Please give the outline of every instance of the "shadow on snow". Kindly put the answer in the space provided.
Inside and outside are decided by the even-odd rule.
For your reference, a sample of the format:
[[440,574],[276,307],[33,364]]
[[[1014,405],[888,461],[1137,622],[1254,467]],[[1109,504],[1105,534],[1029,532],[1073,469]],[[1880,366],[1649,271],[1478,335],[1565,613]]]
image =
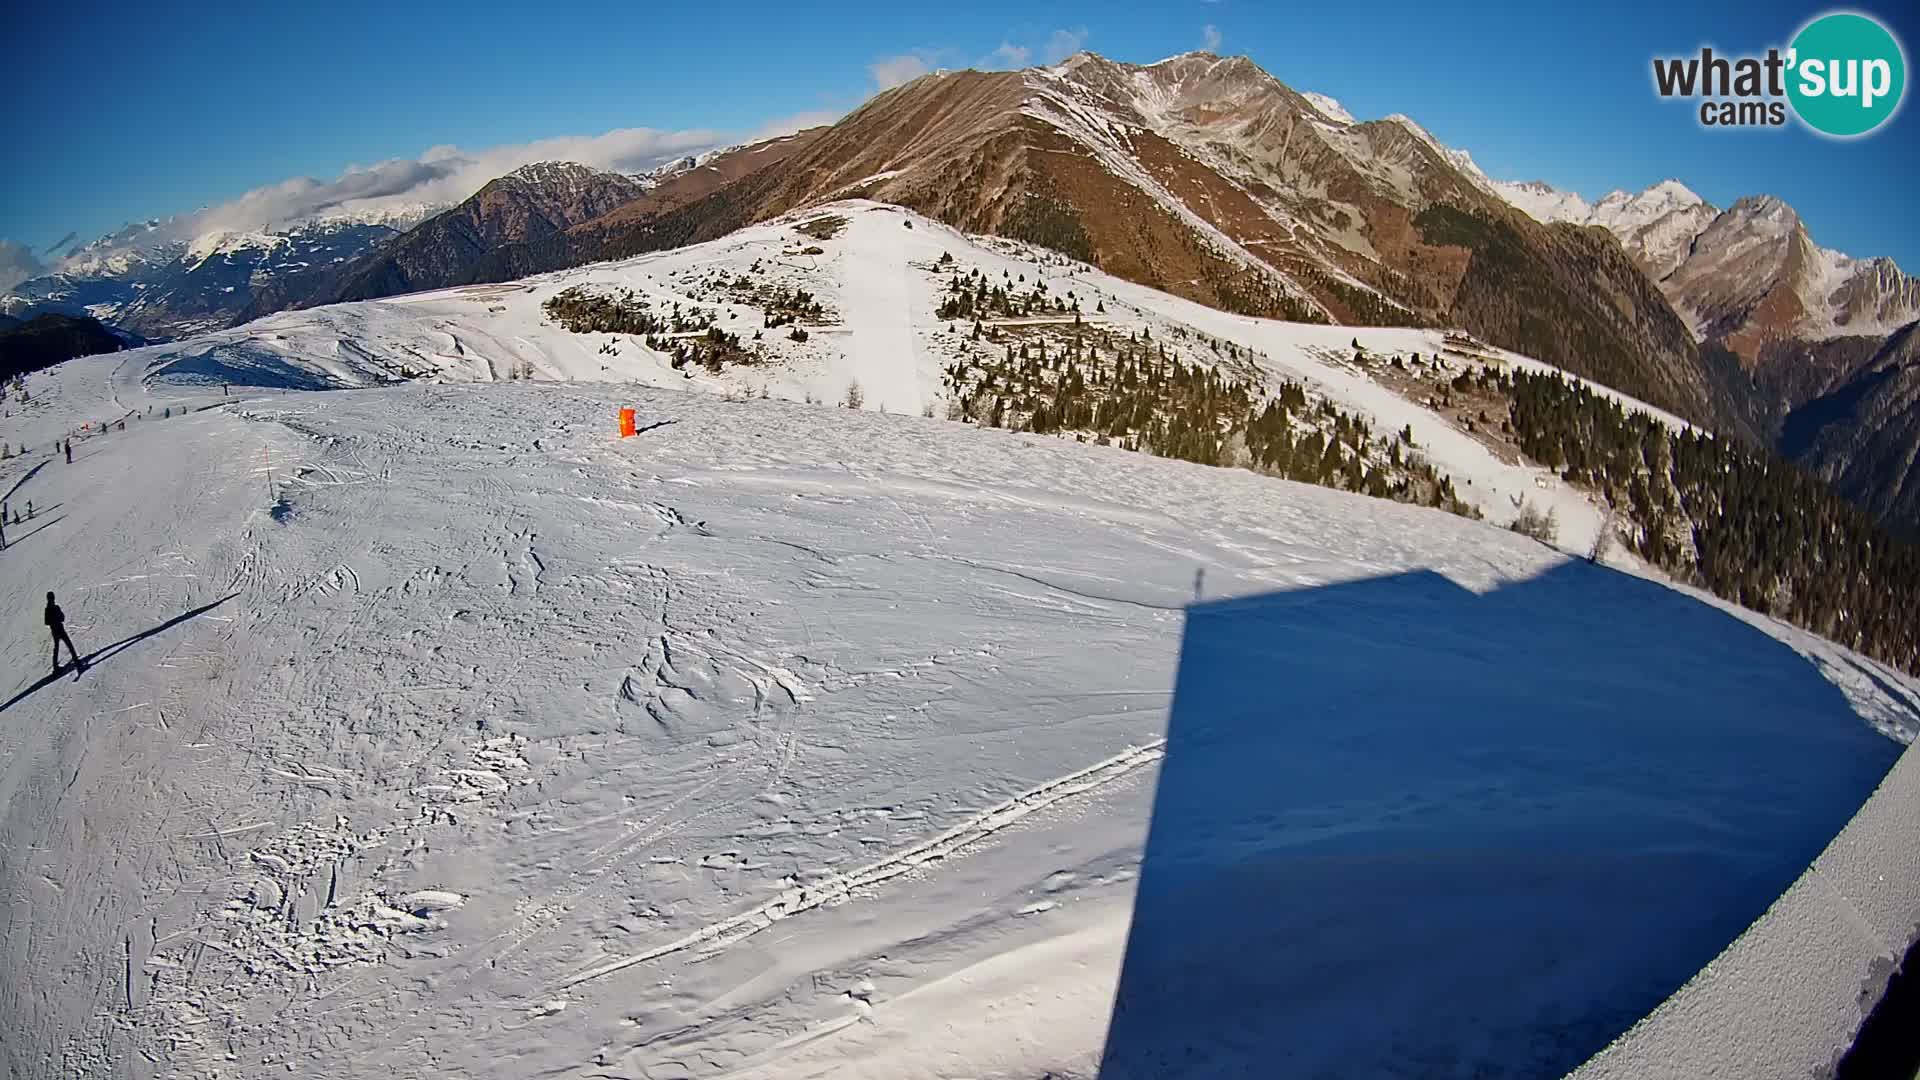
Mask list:
[[64,520],[64,515],[50,517],[44,510],[33,521],[23,522],[21,526],[12,526],[16,531],[6,535],[4,548],[0,548],[0,555],[12,550],[18,545],[40,532]]
[[239,595],[236,591],[204,605],[181,613],[157,625],[122,639],[85,656],[77,670],[71,666],[52,673],[24,688],[0,705],[0,712],[4,712],[71,671],[77,679],[80,672],[110,658],[118,653],[179,624],[211,611]]
[[1100,1076],[1105,1080],[1157,1077],[1541,1077],[1573,1069],[1680,986],[1763,912],[1838,831],[1891,766],[1901,747],[1869,729],[1802,656],[1738,619],[1658,584],[1573,562],[1481,596],[1425,571],[1190,607],[1133,919]]

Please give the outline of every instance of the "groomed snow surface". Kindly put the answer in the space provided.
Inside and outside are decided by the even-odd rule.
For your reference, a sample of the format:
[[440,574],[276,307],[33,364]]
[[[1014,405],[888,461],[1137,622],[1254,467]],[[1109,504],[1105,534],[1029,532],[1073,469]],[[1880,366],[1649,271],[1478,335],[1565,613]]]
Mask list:
[[[661,365],[617,373],[664,385],[410,383],[365,392],[262,389],[233,351],[209,358],[233,390],[177,378],[169,362],[279,332],[275,372],[368,371],[332,350],[308,357],[293,327],[388,358],[419,311],[453,324],[463,349],[595,365],[551,329],[481,338],[470,293],[284,315],[214,339],[77,361],[28,378],[33,404],[10,403],[0,489],[36,507],[0,554],[0,645],[0,1060],[15,1077],[979,1077],[1206,1075],[1534,1076],[1579,1064],[1720,950],[1807,866],[1920,728],[1912,680],[1774,621],[1436,511],[1062,440],[778,400],[726,401]],[[925,391],[938,362],[919,277],[894,291],[827,255],[851,344],[748,376]],[[1080,272],[1131,319],[1184,317],[1272,343],[1267,363],[1317,365],[1303,330],[1210,313]],[[51,589],[92,667],[48,680],[39,610]],[[958,241],[874,212],[909,264]],[[125,428],[81,436],[69,466],[48,449],[72,424],[126,416]],[[1344,395],[1372,393],[1328,363],[1309,372]],[[619,406],[637,407],[642,435],[613,438]],[[510,312],[552,286],[500,287]]]

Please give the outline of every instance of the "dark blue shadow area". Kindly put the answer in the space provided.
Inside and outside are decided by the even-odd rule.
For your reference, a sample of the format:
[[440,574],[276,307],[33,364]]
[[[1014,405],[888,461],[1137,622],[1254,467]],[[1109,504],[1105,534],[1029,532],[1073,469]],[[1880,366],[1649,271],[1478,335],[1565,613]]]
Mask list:
[[1176,1077],[1556,1077],[1575,1067],[1679,987],[1755,919],[1829,842],[1891,766],[1901,747],[1868,729],[1834,688],[1795,652],[1733,617],[1658,585],[1576,562],[1481,596],[1426,571],[1190,607],[1130,936],[1100,1077],[1104,1080]]
[[337,388],[337,384],[313,370],[299,367],[280,355],[262,347],[238,344],[218,346],[194,354],[169,357],[149,369],[148,379],[192,385],[221,385],[290,390],[324,390]]

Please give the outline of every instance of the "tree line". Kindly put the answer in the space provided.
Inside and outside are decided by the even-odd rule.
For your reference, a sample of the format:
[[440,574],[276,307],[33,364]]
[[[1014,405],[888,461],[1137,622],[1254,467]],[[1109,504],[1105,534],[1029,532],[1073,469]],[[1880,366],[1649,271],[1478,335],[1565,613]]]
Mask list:
[[1003,357],[971,355],[945,369],[949,418],[989,426],[1059,435],[1202,464],[1245,468],[1265,474],[1480,517],[1479,511],[1460,497],[1450,478],[1436,470],[1414,447],[1411,431],[1377,434],[1364,419],[1309,396],[1301,385],[1287,381],[1272,395],[1251,378],[1240,378],[1212,366],[1182,361],[1144,332],[1134,332],[1104,353],[1079,333],[1050,349],[1046,339],[1006,345]]
[[1525,455],[1605,497],[1639,555],[1678,580],[1698,585],[1725,599],[1781,619],[1912,673],[1920,673],[1920,548],[1893,537],[1863,512],[1787,461],[1733,439],[1714,437],[1696,429],[1685,433],[1560,375],[1485,369],[1475,380],[1509,395],[1512,432]]

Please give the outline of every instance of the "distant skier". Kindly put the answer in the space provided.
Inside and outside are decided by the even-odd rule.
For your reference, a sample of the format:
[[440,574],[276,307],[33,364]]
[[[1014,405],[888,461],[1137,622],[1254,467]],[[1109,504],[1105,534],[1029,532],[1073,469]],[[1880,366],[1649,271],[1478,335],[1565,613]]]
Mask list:
[[62,669],[58,658],[61,643],[65,643],[77,670],[85,666],[64,626],[64,613],[56,602],[54,593],[50,591],[47,595],[47,605],[45,613],[45,620],[53,639],[53,672],[57,675]]
[[65,459],[67,464],[71,464],[73,459],[72,456],[71,439],[68,439],[65,444]]

